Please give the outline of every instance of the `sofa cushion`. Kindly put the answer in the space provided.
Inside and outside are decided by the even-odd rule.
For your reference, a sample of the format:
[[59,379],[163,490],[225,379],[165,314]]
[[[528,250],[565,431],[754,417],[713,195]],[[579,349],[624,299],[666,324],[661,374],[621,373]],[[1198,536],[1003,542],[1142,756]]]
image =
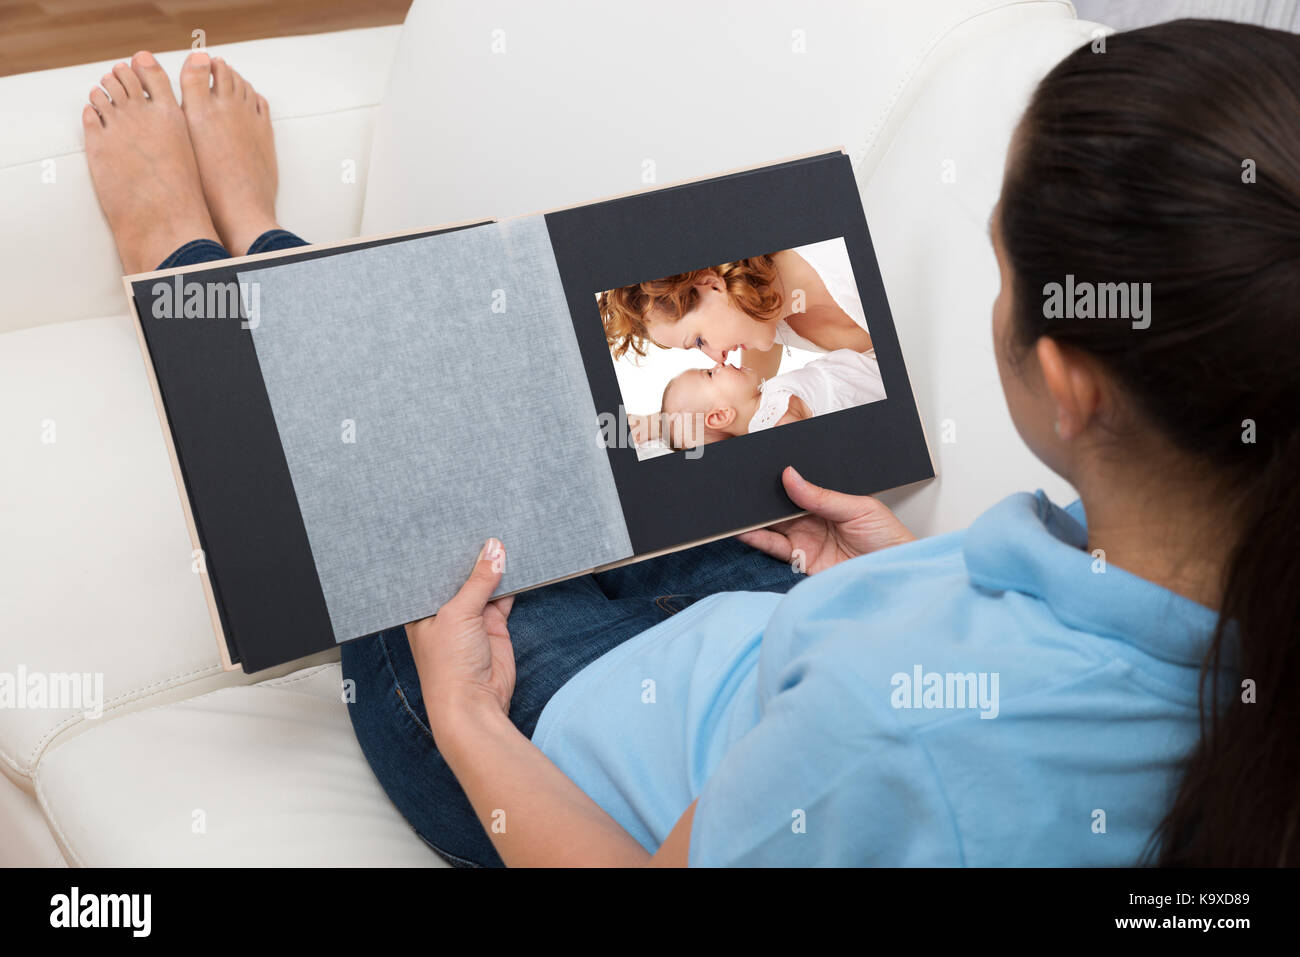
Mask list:
[[694,0],[664,0],[652,6],[571,0],[562,17],[529,0],[508,0],[470,5],[415,0],[403,28],[374,137],[362,230],[369,234],[479,218],[514,216],[830,148],[845,147],[864,182],[873,148],[888,141],[930,72],[983,26],[1070,20],[1072,7],[1056,0],[926,0],[925,4],[880,0],[812,6],[800,0],[700,4]]
[[116,712],[246,679],[242,672],[223,673],[200,581],[192,569],[192,551],[177,490],[131,319],[120,316],[42,326],[0,336],[0,446],[5,449],[0,479],[0,633],[0,670],[8,674],[101,674],[105,717],[87,718],[82,707],[0,708],[0,767],[21,784],[54,738],[105,722]]
[[[333,663],[251,686],[225,689],[124,716],[53,749],[41,763],[36,778],[37,794],[68,862],[86,866],[200,865],[205,866],[439,866],[444,862],[422,842],[389,801],[366,764],[342,703],[340,665]],[[97,782],[94,800],[87,800],[87,782]]]

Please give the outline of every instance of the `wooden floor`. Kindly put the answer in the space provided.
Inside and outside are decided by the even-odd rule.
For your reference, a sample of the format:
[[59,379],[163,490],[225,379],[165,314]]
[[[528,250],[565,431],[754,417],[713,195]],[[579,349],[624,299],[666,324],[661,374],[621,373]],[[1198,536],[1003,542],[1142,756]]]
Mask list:
[[209,46],[266,37],[304,34],[401,23],[412,0],[156,0],[149,2],[102,0],[0,0],[0,76],[114,58],[127,58],[140,49],[159,51],[190,48],[194,29],[204,30]]

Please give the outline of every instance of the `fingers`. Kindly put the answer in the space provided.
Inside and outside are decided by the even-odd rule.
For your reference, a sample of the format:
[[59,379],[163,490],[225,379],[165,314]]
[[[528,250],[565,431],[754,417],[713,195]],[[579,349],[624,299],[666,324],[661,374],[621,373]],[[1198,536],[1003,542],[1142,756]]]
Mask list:
[[786,563],[792,560],[793,548],[789,540],[784,534],[766,528],[749,531],[736,536],[740,541]]
[[865,513],[874,509],[878,503],[869,496],[856,496],[837,492],[814,485],[806,480],[792,467],[787,467],[782,474],[783,484],[788,495],[796,505],[831,522],[842,522],[861,517]]
[[503,544],[495,538],[490,538],[481,551],[473,570],[465,584],[448,604],[455,606],[458,612],[471,615],[480,615],[486,607],[492,595],[499,585],[504,571],[505,561],[505,550]]

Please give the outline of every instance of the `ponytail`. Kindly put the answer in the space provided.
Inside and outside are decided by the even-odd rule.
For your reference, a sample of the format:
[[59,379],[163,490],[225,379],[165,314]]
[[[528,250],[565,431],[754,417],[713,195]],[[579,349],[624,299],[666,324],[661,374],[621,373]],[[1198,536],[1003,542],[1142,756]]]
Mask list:
[[[1155,835],[1156,859],[1163,866],[1300,865],[1300,543],[1296,542],[1300,529],[1300,430],[1293,429],[1242,499],[1241,536],[1227,564],[1219,621],[1202,674],[1202,737],[1191,757],[1173,805]],[[1222,687],[1225,663],[1232,662],[1240,678],[1237,687]]]

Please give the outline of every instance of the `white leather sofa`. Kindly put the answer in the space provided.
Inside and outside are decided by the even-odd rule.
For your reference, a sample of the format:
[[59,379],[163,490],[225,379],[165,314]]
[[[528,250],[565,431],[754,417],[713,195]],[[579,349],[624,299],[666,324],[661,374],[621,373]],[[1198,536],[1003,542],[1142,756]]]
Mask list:
[[[270,99],[281,169],[280,220],[317,242],[476,217],[530,212],[636,189],[649,158],[661,184],[842,144],[852,155],[890,299],[940,473],[936,482],[886,497],[919,533],[957,529],[1007,492],[1038,486],[1065,500],[1071,493],[1018,443],[1003,404],[990,345],[989,314],[998,278],[985,232],[1011,130],[1034,83],[1055,61],[1099,31],[1059,0],[941,0],[804,4],[789,0],[738,3],[416,2],[405,26],[241,43],[218,49]],[[73,709],[0,707],[0,862],[7,865],[292,864],[440,864],[388,803],[355,742],[342,700],[337,652],[254,677],[221,671],[160,430],[120,285],[120,267],[89,182],[78,117],[87,92],[108,63],[0,78],[0,290],[0,672],[103,674],[104,714],[92,719]],[[185,51],[159,56],[173,78]]]

